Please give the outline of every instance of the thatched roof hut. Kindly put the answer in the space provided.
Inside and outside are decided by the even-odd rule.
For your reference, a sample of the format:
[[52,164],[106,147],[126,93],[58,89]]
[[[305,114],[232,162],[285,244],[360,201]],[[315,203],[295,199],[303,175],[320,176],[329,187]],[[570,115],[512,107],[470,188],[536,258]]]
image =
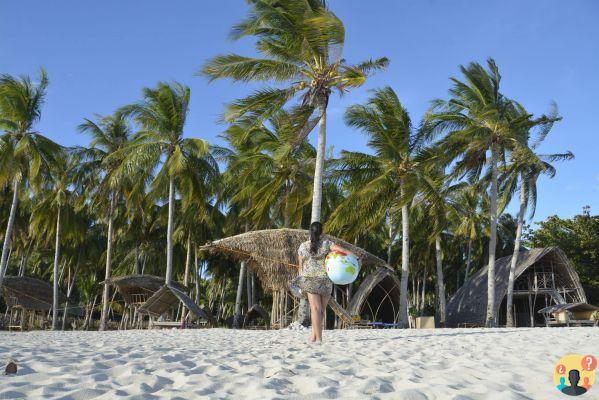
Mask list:
[[[538,314],[539,309],[555,304],[586,302],[586,296],[580,282],[578,275],[573,266],[562,250],[556,247],[530,249],[519,253],[515,272],[514,295],[514,313],[517,326],[534,326],[544,323]],[[447,326],[454,327],[467,324],[480,325],[485,325],[487,301],[487,266],[476,273],[452,296],[447,305]],[[505,324],[505,304],[511,259],[512,255],[496,260],[495,295],[495,311],[499,318],[499,325]]]
[[265,311],[263,307],[258,304],[255,304],[249,309],[245,315],[243,323],[243,328],[249,328],[253,322],[261,317],[265,324],[265,329],[270,329],[270,317],[269,313]]
[[[123,298],[126,304],[129,305],[138,306],[142,304],[155,293],[164,285],[164,278],[151,275],[127,275],[125,276],[113,277],[108,280],[108,283],[114,285]],[[188,288],[176,282],[172,282],[171,285],[181,291],[187,292]]]
[[[38,279],[29,277],[9,276],[5,276],[2,288],[2,294],[8,307],[20,307],[26,310],[35,311],[47,311],[51,309],[53,300],[53,287],[48,283]],[[59,304],[65,303],[67,298],[59,291]]]
[[160,316],[179,304],[180,302],[191,312],[201,319],[208,321],[209,323],[213,323],[213,319],[211,315],[199,306],[180,289],[180,286],[170,285],[163,285],[160,289],[153,294],[144,304],[139,307],[139,312],[146,313],[155,316]]
[[[309,234],[308,230],[282,228],[278,229],[253,231],[207,243],[200,249],[213,253],[221,253],[240,261],[246,261],[251,269],[255,272],[262,283],[265,290],[270,291],[285,289],[291,279],[298,275],[298,259],[297,250],[302,242],[309,240]],[[360,260],[363,265],[382,266],[386,265],[385,261],[366,251],[343,240],[329,235],[322,236],[353,252]]]
[[394,271],[388,268],[379,268],[370,274],[363,280],[358,289],[352,297],[347,311],[352,316],[368,317],[372,322],[397,323],[399,319],[400,305],[400,281]]

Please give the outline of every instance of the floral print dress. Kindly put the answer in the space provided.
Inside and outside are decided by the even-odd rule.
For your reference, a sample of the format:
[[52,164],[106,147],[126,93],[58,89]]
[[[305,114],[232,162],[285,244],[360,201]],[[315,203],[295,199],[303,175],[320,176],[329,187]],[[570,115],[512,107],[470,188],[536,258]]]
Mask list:
[[316,294],[324,296],[330,296],[332,291],[333,285],[332,281],[328,277],[324,264],[324,261],[333,243],[327,239],[322,239],[315,255],[310,253],[310,241],[303,242],[298,249],[298,255],[304,259],[300,268],[300,273],[298,278],[296,278],[295,282],[302,292]]

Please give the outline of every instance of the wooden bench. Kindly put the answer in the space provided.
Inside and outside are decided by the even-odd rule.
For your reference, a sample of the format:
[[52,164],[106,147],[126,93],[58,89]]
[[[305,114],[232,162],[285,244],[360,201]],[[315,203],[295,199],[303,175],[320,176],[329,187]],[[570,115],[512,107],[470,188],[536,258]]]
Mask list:
[[160,329],[163,328],[181,328],[181,322],[177,321],[154,321],[151,323],[151,327]]
[[20,325],[9,325],[8,328],[9,332],[10,331],[16,330],[23,331],[22,326]]

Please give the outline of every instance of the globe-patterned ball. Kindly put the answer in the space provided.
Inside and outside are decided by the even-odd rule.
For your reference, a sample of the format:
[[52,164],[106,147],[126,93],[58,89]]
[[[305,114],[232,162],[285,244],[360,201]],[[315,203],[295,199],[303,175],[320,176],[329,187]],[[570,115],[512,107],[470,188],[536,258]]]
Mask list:
[[325,259],[325,267],[329,278],[334,284],[343,285],[351,283],[357,278],[360,268],[357,258],[352,254],[347,254],[336,251],[330,251]]

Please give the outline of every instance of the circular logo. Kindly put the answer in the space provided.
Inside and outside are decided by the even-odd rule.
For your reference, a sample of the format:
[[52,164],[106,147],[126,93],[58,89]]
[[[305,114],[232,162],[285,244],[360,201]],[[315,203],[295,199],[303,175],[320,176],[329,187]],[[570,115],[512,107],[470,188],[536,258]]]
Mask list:
[[595,378],[595,370],[597,367],[597,358],[592,355],[585,355],[571,354],[563,357],[556,363],[553,373],[553,383],[557,390],[567,395],[574,396],[578,396],[586,393],[592,388]]

